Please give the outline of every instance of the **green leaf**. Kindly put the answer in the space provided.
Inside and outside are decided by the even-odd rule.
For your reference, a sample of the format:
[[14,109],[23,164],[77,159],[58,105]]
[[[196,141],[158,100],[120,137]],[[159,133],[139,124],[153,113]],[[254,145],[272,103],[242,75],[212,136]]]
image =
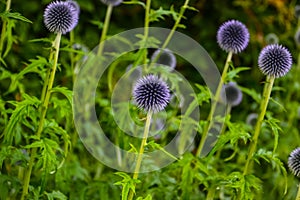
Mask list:
[[280,122],[280,121],[274,118],[269,115],[267,115],[267,117],[268,119],[264,121],[269,125],[270,129],[271,128],[274,135],[274,141],[273,154],[275,153],[278,145],[279,137],[279,131],[282,132],[282,130],[280,126],[278,125]]
[[151,22],[156,21],[160,21],[161,19],[164,20],[164,16],[172,16],[170,15],[174,16],[173,15],[178,13],[173,13],[176,11],[172,10],[165,10],[161,7],[157,10],[150,9],[152,10],[150,10],[149,21]]
[[31,59],[29,60],[31,63],[25,67],[22,71],[17,74],[15,74],[11,75],[11,80],[12,80],[9,88],[7,92],[5,93],[7,94],[12,92],[15,91],[19,84],[19,81],[23,79],[26,74],[31,73],[37,73],[43,79],[45,75],[45,67],[50,65],[49,64],[48,62],[45,58],[38,56],[37,59]]
[[32,114],[30,111],[32,110],[36,110],[36,109],[40,104],[40,99],[39,101],[36,97],[32,97],[28,95],[24,94],[24,96],[23,94],[24,100],[20,102],[9,102],[16,106],[15,110],[13,111],[11,116],[5,129],[4,130],[3,134],[4,136],[4,143],[9,144],[7,145],[12,145],[13,141],[17,136],[17,133],[16,128],[18,124],[22,124],[25,117]]
[[4,11],[6,12],[0,13],[0,17],[3,19],[7,19],[6,20],[10,18],[13,19],[15,19],[29,23],[32,23],[32,21],[31,21],[25,17],[21,15],[22,14],[16,12],[14,13],[8,11]]
[[116,172],[115,174],[123,178],[122,180],[115,183],[115,185],[122,185],[122,200],[126,200],[128,199],[128,195],[130,190],[134,192],[132,193],[135,193],[135,186],[136,184],[141,182],[141,181],[137,179],[133,179],[127,174],[123,172]]
[[57,199],[62,200],[66,200],[68,199],[67,196],[66,196],[62,193],[59,191],[54,191],[50,193],[47,193],[46,191],[46,195],[48,199],[48,200],[52,200]]
[[261,98],[261,94],[257,93],[254,89],[251,89],[244,87],[239,86],[239,87],[242,91],[244,93],[248,95],[259,104],[260,104]]
[[73,92],[67,88],[65,87],[56,87],[52,88],[51,92],[55,92],[63,94],[67,99],[71,106],[72,106],[72,102]]
[[239,77],[239,74],[240,72],[250,70],[250,68],[248,67],[238,67],[236,68],[235,68],[231,70],[227,73],[226,80],[225,82],[229,82],[234,80],[234,79]]

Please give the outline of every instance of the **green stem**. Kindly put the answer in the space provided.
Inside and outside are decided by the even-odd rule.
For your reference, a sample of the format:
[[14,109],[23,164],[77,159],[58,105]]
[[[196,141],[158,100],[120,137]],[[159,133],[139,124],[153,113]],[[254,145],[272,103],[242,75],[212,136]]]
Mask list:
[[250,164],[257,147],[258,139],[263,121],[263,119],[264,119],[267,107],[270,97],[273,85],[275,78],[274,76],[267,76],[267,78],[264,89],[263,94],[263,98],[260,107],[260,113],[257,120],[256,124],[252,141],[250,144],[250,145],[245,166],[243,175],[248,175],[251,169]]
[[[133,176],[133,178],[135,181],[138,177],[139,172],[141,164],[144,151],[144,148],[146,144],[149,132],[151,119],[152,117],[152,111],[150,111],[149,113],[148,111],[145,127],[143,137],[139,152],[137,159],[137,160]],[[132,200],[134,195],[133,191],[131,189],[128,198],[128,200]]]
[[171,30],[171,31],[168,36],[161,48],[164,49],[166,48],[174,34],[180,23],[182,18],[184,15],[185,11],[188,6],[189,2],[189,0],[186,0],[183,6],[181,7],[179,15],[174,25]]
[[[74,73],[75,69],[75,63],[74,52],[71,51],[70,54],[71,67],[72,71],[72,77],[73,83],[75,82],[76,74]],[[74,35],[74,31],[71,31],[70,34],[70,47],[71,49],[74,43],[74,39],[75,37]]]
[[297,195],[295,200],[300,200],[300,183],[298,186],[298,190]]
[[[1,34],[0,41],[0,58],[2,58],[2,55],[4,43],[6,35],[7,23],[4,19],[3,21]],[[7,0],[6,4],[6,8],[5,10],[7,13],[10,9],[11,5],[11,0]]]
[[226,78],[229,67],[229,65],[231,61],[233,53],[231,52],[229,52],[227,57],[225,65],[223,70],[222,75],[215,94],[212,102],[213,102],[211,107],[210,112],[207,119],[208,122],[204,129],[201,140],[196,153],[196,156],[199,157],[202,150],[205,142],[208,135],[208,132],[210,128],[213,123],[213,116],[215,112],[217,104],[219,100],[221,91]]
[[[186,0],[184,4],[181,8],[179,15],[176,21],[175,22],[175,23],[166,39],[163,44],[161,48],[163,50],[167,47],[174,34],[180,23],[185,11],[188,6],[189,0]],[[161,50],[157,55],[152,61],[149,68],[151,68],[154,63],[156,63],[157,59],[159,58],[161,53],[163,52]]]
[[108,30],[111,16],[113,8],[113,5],[108,5],[108,7],[106,13],[104,24],[101,36],[98,50],[97,55],[97,56],[101,56],[103,52],[104,46],[104,41],[106,38],[106,37]]
[[[54,51],[55,51],[52,69],[51,68],[50,76],[45,83],[47,86],[46,85],[46,90],[45,97],[42,97],[42,101],[40,119],[37,132],[36,134],[38,141],[41,137],[41,134],[44,126],[44,122],[46,115],[50,98],[51,92],[51,90],[53,86],[57,64],[59,52],[60,43],[61,37],[61,33],[58,33],[53,44]],[[31,156],[29,162],[28,170],[25,173],[22,193],[21,200],[24,200],[26,195],[28,194],[28,191],[32,170],[34,163],[35,158],[37,155],[37,148],[33,148],[31,151]]]

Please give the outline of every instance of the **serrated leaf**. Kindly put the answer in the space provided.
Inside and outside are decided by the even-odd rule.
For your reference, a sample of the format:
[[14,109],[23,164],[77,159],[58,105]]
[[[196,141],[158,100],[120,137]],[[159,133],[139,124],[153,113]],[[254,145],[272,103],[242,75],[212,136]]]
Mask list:
[[66,196],[62,193],[59,191],[54,191],[50,193],[46,193],[47,198],[49,199],[47,200],[53,200],[57,199],[62,200],[66,200],[68,199],[67,196]]
[[11,146],[13,141],[16,136],[15,127],[16,129],[17,124],[22,123],[23,118],[28,115],[30,114],[29,111],[31,109],[36,109],[40,104],[40,99],[39,101],[36,97],[32,97],[28,95],[24,94],[23,96],[24,100],[20,102],[9,102],[16,106],[15,110],[13,111],[11,116],[6,127],[3,132],[4,138],[4,143],[5,143]]
[[235,68],[231,70],[227,73],[226,80],[225,82],[233,81],[234,79],[239,77],[239,75],[238,75],[240,72],[250,70],[250,68],[248,67],[238,67],[236,68]]
[[150,11],[149,20],[150,22],[163,20],[165,16],[169,16],[174,14],[172,10],[165,10],[161,7],[158,8],[160,9],[155,10],[151,9]]
[[8,11],[4,11],[6,12],[0,13],[0,17],[4,19],[6,19],[10,18],[15,19],[29,23],[32,23],[32,21],[30,21],[30,20],[23,16],[19,13],[15,12],[13,13]]

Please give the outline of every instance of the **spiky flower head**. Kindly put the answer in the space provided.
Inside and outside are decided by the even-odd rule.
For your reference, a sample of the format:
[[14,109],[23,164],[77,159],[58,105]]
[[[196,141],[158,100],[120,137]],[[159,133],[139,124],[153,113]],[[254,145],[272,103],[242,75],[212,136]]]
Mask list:
[[79,10],[75,5],[78,3],[71,1],[55,1],[47,5],[44,14],[44,23],[47,29],[51,32],[64,34],[71,31],[73,29],[74,29],[78,22],[79,14]]
[[159,78],[155,75],[150,74],[143,77],[138,80],[135,85],[133,89],[133,97],[136,105],[147,112],[151,111],[154,112],[158,112],[164,109],[168,104],[170,100],[170,91],[168,86],[166,82]]
[[267,44],[277,44],[279,41],[279,39],[275,33],[270,33],[266,35],[265,40]]
[[176,58],[174,54],[168,49],[157,49],[153,54],[151,57],[151,61],[155,61],[155,63],[164,65],[168,66],[172,69],[174,69],[176,65]]
[[296,5],[295,8],[294,13],[296,18],[300,18],[300,5]]
[[289,157],[288,160],[288,166],[291,171],[295,176],[300,177],[300,147],[297,148],[291,152]]
[[101,2],[107,5],[117,6],[117,5],[121,4],[123,0],[101,0]]
[[226,84],[223,86],[224,90],[222,90],[221,94],[221,98],[223,101],[224,102],[226,101],[231,107],[236,106],[240,104],[242,100],[243,95],[241,91],[238,87],[236,83],[232,82],[228,82],[230,83]]
[[276,44],[272,44],[267,46],[262,49],[259,55],[258,61],[258,65],[263,74],[270,76],[281,77],[287,74],[287,73],[290,69],[292,65],[292,57],[290,53],[286,48],[281,45]]
[[231,20],[222,24],[219,29],[217,33],[217,42],[221,48],[227,52],[232,52],[236,54],[242,52],[247,46],[249,42],[250,35],[248,30],[246,26],[242,23],[239,21],[235,20]]

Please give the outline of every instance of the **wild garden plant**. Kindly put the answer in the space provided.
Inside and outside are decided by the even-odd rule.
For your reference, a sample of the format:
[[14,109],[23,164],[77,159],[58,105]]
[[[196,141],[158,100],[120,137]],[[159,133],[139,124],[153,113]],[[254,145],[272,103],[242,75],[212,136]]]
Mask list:
[[[226,13],[222,8],[219,16],[206,19],[206,12],[214,6],[209,1],[196,1],[118,0],[84,1],[78,0],[31,2],[38,15],[33,17],[25,9],[20,15],[21,5],[18,0],[1,1],[0,77],[0,199],[120,199],[124,200],[179,199],[300,199],[299,181],[300,169],[299,104],[300,40],[299,31],[300,7],[292,3],[284,9],[286,16],[294,16],[294,22],[281,23],[282,18],[279,14],[278,23],[290,28],[283,34],[274,27],[260,27],[260,23],[276,18],[265,18],[264,9],[270,11],[265,5],[259,5],[259,10],[251,10],[251,5],[256,5],[254,1],[234,1],[233,5],[244,10]],[[208,53],[203,55],[193,55],[195,48],[184,43],[184,39],[174,41],[181,31],[205,47]],[[197,58],[204,69],[223,64],[224,50],[227,54],[224,67],[215,69],[216,74],[200,74],[192,64],[191,58]],[[127,29],[133,29],[143,25],[142,31],[125,38],[117,34]],[[153,36],[153,30],[160,30],[161,38]],[[175,51],[182,45],[185,57]],[[109,165],[101,159],[107,156],[113,165]],[[122,54],[124,45],[132,50]],[[168,29],[151,29],[152,26],[161,26]],[[214,87],[206,83],[208,79],[215,83]],[[103,140],[108,140],[113,148],[108,147]],[[152,155],[164,155],[163,160]],[[94,93],[91,89],[91,85],[97,89]],[[276,8],[277,4],[267,3]],[[105,68],[110,59],[114,60]],[[288,23],[295,25],[294,30]],[[87,53],[87,48],[93,50]]]

